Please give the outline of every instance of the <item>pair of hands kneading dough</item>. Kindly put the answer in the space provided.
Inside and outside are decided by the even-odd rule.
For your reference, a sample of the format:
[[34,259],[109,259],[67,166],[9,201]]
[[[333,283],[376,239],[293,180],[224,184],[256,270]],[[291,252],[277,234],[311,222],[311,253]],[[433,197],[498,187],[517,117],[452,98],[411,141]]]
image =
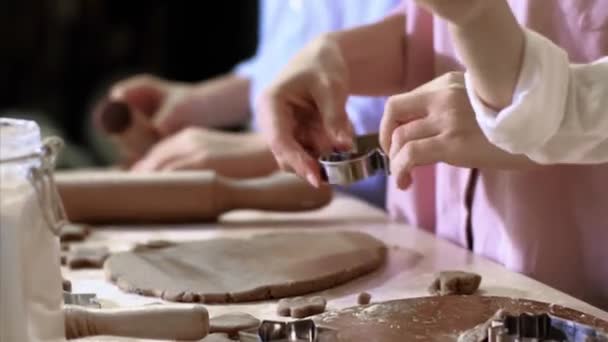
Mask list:
[[250,209],[280,211],[300,211],[316,209],[327,205],[333,196],[329,187],[316,189],[291,174],[277,173],[267,177],[250,179],[233,179],[222,177],[211,171],[181,171],[162,173],[149,173],[143,174],[108,170],[100,171],[57,172],[56,177],[57,187],[69,219],[74,222],[101,223],[209,221],[215,219],[223,213],[237,209]]

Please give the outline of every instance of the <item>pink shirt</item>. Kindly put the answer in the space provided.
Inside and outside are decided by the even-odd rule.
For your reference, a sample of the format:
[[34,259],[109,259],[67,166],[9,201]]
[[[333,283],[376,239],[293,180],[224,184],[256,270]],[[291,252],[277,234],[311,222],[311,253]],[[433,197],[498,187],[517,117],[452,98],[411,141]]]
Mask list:
[[[494,260],[517,272],[521,272],[600,307],[608,308],[608,165],[586,166],[545,166],[532,171],[510,171],[480,170],[476,178],[472,170],[440,164],[416,169],[413,174],[415,184],[406,191],[396,190],[394,180],[389,181],[387,208],[393,217],[434,232],[439,236]],[[520,23],[544,35],[563,48],[573,63],[588,63],[608,54],[608,0],[511,0],[510,4]],[[455,56],[445,22],[432,16],[407,0],[405,4],[408,44],[406,73],[408,87],[413,88],[447,71],[462,69]],[[472,236],[472,247],[467,240],[468,234]]]

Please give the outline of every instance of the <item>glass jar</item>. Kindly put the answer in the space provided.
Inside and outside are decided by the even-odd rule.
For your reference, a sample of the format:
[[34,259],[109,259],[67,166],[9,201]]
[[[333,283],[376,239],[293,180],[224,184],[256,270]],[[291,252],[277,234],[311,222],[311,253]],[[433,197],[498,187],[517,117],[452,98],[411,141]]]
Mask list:
[[58,139],[52,139],[42,145],[38,125],[31,121],[0,118],[0,341],[14,342],[65,341],[65,332],[62,308],[63,304],[63,295],[61,283],[59,232],[65,221],[65,216],[53,180],[54,155],[62,142]]

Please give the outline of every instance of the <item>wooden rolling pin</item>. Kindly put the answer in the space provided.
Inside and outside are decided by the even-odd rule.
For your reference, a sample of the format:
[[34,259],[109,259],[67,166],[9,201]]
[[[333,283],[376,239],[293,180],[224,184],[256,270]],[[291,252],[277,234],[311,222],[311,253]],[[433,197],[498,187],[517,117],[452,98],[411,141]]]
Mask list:
[[97,106],[93,113],[94,121],[99,129],[110,137],[119,146],[125,160],[128,165],[145,155],[150,148],[160,140],[160,135],[157,130],[153,127],[151,120],[142,113],[131,109],[126,103],[104,99]]
[[228,211],[236,209],[253,209],[275,211],[302,211],[315,209],[325,206],[331,199],[331,189],[327,187],[320,189],[315,189],[294,175],[283,173],[277,173],[267,177],[242,180],[224,178],[211,171],[191,171],[141,174],[119,171],[79,171],[75,172],[56,172],[56,182],[68,216],[72,222],[99,223],[176,222],[209,221]]
[[103,335],[147,339],[190,341],[203,339],[209,333],[209,316],[205,307],[199,305],[190,307],[182,306],[171,306],[163,305],[132,308],[108,309],[90,309],[78,306],[66,305],[64,309],[66,338],[71,339],[81,338],[89,336],[99,336]]

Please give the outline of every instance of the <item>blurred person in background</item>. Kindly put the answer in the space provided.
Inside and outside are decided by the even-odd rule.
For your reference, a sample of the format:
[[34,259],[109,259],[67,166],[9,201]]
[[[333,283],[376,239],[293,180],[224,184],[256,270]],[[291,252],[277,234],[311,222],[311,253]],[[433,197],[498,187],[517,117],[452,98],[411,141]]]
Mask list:
[[0,15],[0,40],[2,47],[0,58],[0,116],[32,118],[40,123],[45,135],[59,135],[67,141],[67,147],[60,155],[60,168],[107,165],[108,157],[91,148],[94,142],[87,121],[90,104],[107,85],[134,73],[147,72],[182,81],[202,80],[228,71],[238,62],[254,53],[256,45],[257,1],[186,2],[176,1],[62,0],[3,0]]

